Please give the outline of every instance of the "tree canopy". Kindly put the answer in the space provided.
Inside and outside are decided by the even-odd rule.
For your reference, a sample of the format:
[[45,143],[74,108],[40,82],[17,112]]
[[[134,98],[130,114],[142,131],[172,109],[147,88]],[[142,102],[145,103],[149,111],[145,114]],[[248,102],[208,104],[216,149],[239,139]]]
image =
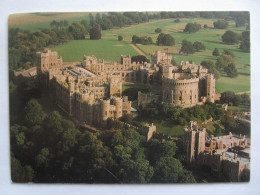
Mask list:
[[214,62],[210,61],[202,61],[201,64],[202,66],[208,69],[209,73],[215,74],[214,75],[215,79],[219,79],[220,78],[220,74],[218,70],[217,70],[215,65]]
[[160,33],[157,39],[157,45],[168,46],[176,45],[175,44],[175,39],[169,34]]
[[96,40],[101,39],[101,31],[99,27],[97,26],[91,28],[89,33],[91,41],[92,40]]
[[212,53],[213,56],[219,56],[220,54],[218,49],[216,47]]
[[213,23],[214,27],[214,28],[219,29],[227,29],[228,25],[228,22],[224,20],[218,20],[218,21]]
[[26,104],[25,111],[25,121],[30,125],[34,125],[41,124],[44,119],[46,114],[45,113],[42,108],[42,107],[38,102],[36,99],[32,99]]
[[202,50],[206,50],[206,47],[205,46],[202,42],[196,41],[193,43],[193,46],[196,52],[198,52]]
[[235,64],[234,63],[230,63],[229,65],[224,68],[224,72],[228,75],[226,76],[233,78],[238,76],[238,72]]
[[239,41],[239,35],[236,33],[232,31],[226,31],[222,36],[222,40],[224,43],[232,45],[233,44],[237,44]]
[[162,29],[160,28],[156,28],[155,31],[157,33],[161,33],[162,31]]
[[191,42],[184,39],[182,42],[182,45],[179,53],[181,53],[181,52],[188,55],[189,54],[193,54],[195,51],[193,44]]
[[185,28],[183,32],[194,33],[200,30],[201,29],[201,25],[195,22],[196,23],[190,23],[186,24]]

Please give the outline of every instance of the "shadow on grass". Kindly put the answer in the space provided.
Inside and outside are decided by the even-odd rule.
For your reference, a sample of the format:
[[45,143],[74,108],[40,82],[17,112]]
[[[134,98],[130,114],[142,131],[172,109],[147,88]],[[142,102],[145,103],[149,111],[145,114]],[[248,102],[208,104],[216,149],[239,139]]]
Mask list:
[[215,41],[206,40],[203,42],[206,42],[211,43],[225,45],[221,42]]
[[237,73],[240,75],[246,76],[250,76],[252,74],[248,73]]
[[163,126],[168,127],[173,127],[174,125],[178,125],[173,123],[175,122],[168,120],[170,121],[166,121],[162,123]]

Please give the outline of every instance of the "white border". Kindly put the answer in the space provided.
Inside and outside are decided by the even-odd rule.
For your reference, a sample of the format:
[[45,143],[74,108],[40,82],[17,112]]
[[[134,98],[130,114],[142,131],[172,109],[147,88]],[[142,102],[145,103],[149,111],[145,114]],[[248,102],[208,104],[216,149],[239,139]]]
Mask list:
[[[260,170],[258,166],[260,164],[259,155],[260,145],[258,141],[260,137],[259,128],[260,124],[259,120],[260,108],[258,98],[260,95],[259,79],[260,75],[260,64],[258,62],[259,47],[260,23],[260,1],[254,0],[219,0],[215,1],[205,0],[185,0],[180,1],[162,0],[155,1],[151,0],[145,0],[141,1],[137,0],[114,0],[110,1],[102,0],[84,0],[72,1],[58,0],[54,1],[46,0],[23,0],[19,1],[13,0],[0,0],[0,12],[1,16],[0,25],[0,63],[1,67],[0,74],[0,109],[0,194],[72,194],[131,194],[199,194],[204,194],[208,193],[213,194],[260,194]],[[251,68],[252,124],[252,128],[251,132],[252,136],[252,146],[251,179],[250,183],[242,184],[222,184],[170,185],[60,185],[11,184],[10,175],[9,149],[8,88],[7,45],[7,25],[8,15],[12,13],[41,12],[50,12],[57,11],[63,12],[68,11],[72,12],[76,11],[80,12],[91,11],[250,11],[251,17]]]

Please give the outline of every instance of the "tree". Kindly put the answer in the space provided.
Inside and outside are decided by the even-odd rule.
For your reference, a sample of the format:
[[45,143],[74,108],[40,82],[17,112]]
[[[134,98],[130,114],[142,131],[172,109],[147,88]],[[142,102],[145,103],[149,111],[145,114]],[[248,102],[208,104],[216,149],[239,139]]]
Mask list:
[[193,43],[193,46],[196,52],[199,52],[201,50],[205,50],[206,48],[204,44],[200,42],[196,41]]
[[215,75],[213,76],[217,79],[221,78],[220,77],[220,75],[218,71],[219,70],[217,70],[215,65],[214,62],[210,61],[202,61],[201,64],[202,66],[208,69],[209,73],[211,73]]
[[162,29],[160,28],[156,28],[155,31],[157,33],[161,33],[162,31]]
[[99,27],[97,26],[91,28],[89,33],[90,35],[90,39],[92,40],[96,40],[101,39],[101,31]]
[[180,52],[178,53],[184,52],[182,53],[189,55],[187,54],[192,54],[196,51],[195,50],[192,43],[184,39],[182,42],[182,46]]
[[224,49],[223,54],[233,56],[231,57],[235,58],[235,54],[231,51],[226,49]]
[[34,125],[41,124],[44,119],[46,115],[41,106],[36,99],[32,99],[26,104],[25,111],[25,121],[30,125]]
[[151,181],[157,183],[179,183],[184,181],[188,183],[194,183],[196,182],[194,178],[191,174],[187,174],[179,160],[172,157],[163,157],[159,159],[155,166],[154,176],[153,177]]
[[36,157],[35,159],[36,163],[36,166],[39,167],[43,167],[45,168],[49,166],[49,160],[50,156],[49,149],[47,148],[43,148],[40,152]]
[[143,36],[144,37],[139,37],[135,35],[133,35],[132,38],[132,42],[134,43],[146,45],[154,43],[153,42],[151,37]]
[[245,25],[247,22],[247,20],[243,17],[238,17],[235,19],[236,27],[240,27],[245,26]]
[[246,31],[242,32],[242,41],[240,44],[239,50],[240,49],[245,52],[250,52],[250,31]]
[[228,63],[228,66],[224,68],[224,72],[228,75],[226,76],[233,78],[238,76],[237,70],[235,64],[234,63],[230,63],[229,65]]
[[13,182],[23,183],[32,182],[32,181],[34,177],[34,171],[31,166],[28,165],[22,166],[20,161],[16,159],[12,154],[11,156],[11,178]]
[[214,56],[219,56],[220,54],[218,49],[216,48],[215,48],[212,54]]
[[224,43],[232,45],[233,44],[237,44],[239,40],[239,35],[236,33],[232,31],[226,31],[222,36],[222,40]]
[[223,69],[229,65],[227,64],[235,63],[235,60],[232,56],[223,54],[217,58],[216,64],[216,68],[219,70],[225,70]]
[[118,37],[118,41],[122,41],[123,39],[123,38],[120,34]]
[[72,35],[75,40],[80,40],[85,39],[86,30],[84,26],[85,25],[83,25],[78,22],[76,24],[75,22],[71,25],[70,25],[68,29],[69,31]]
[[169,34],[160,33],[157,39],[157,45],[168,46],[176,45],[175,44],[175,39]]
[[233,100],[235,96],[235,93],[232,91],[226,91],[222,93],[221,92],[221,96],[220,99],[221,103],[227,103],[228,104],[233,103]]
[[185,28],[183,32],[188,32],[190,35],[190,33],[194,33],[200,30],[201,29],[201,25],[196,23],[197,22],[193,23],[190,23],[186,24]]
[[145,56],[141,55],[136,55],[138,56],[133,56],[131,57],[131,61],[134,62],[139,63],[137,62],[141,63],[148,62],[149,64],[150,60]]
[[215,29],[226,29],[228,26],[228,22],[224,20],[218,20],[218,21],[213,23]]

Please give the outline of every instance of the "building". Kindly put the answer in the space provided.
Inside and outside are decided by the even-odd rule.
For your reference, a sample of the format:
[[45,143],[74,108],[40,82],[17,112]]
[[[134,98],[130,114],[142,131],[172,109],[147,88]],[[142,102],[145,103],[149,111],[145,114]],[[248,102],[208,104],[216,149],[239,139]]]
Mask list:
[[173,106],[189,107],[204,103],[206,100],[214,102],[215,94],[215,80],[213,75],[208,73],[208,70],[199,65],[182,62],[180,67],[171,65],[171,56],[167,54],[157,51],[153,54],[151,63],[141,63],[131,62],[131,57],[122,55],[120,63],[101,60],[99,60],[94,56],[84,56],[83,62],[63,62],[61,57],[55,52],[46,49],[42,52],[37,52],[38,59],[37,74],[41,85],[52,91],[56,94],[56,104],[66,113],[71,116],[74,116],[81,121],[86,121],[92,124],[96,123],[99,124],[103,122],[108,118],[112,118],[116,119],[121,117],[123,113],[131,114],[131,103],[126,97],[122,97],[122,82],[126,81],[143,83],[150,85],[154,83],[161,85],[161,94],[162,98],[149,94],[148,95],[140,93],[139,98],[138,105],[150,103],[149,101],[161,99],[163,103],[167,103]]
[[189,127],[184,129],[183,146],[186,156],[187,161],[190,165],[199,167],[206,166],[210,168],[212,173],[219,176],[224,176],[228,180],[234,182],[245,181],[249,181],[250,165],[250,146],[248,142],[248,138],[245,138],[245,136],[236,136],[231,133],[228,135],[215,137],[211,135],[211,138],[206,137],[206,128],[200,129],[198,126],[196,121],[191,121]]
[[181,62],[181,66],[164,65],[162,68],[162,101],[169,104],[173,106],[190,107],[203,103],[207,100],[214,103],[215,97],[215,80],[214,75],[208,73],[208,70],[199,65],[193,64],[188,63],[190,62]]
[[[102,75],[98,75],[91,71],[84,68],[81,64],[73,63],[62,63],[62,58],[58,56],[56,52],[52,52],[46,49],[43,53],[38,53],[39,59],[39,63],[37,69],[39,79],[41,84],[53,92],[56,104],[60,109],[70,116],[77,118],[80,121],[93,125],[104,125],[108,118],[117,119],[123,116],[123,114],[131,114],[131,101],[128,101],[128,97],[121,97],[122,91],[122,85],[121,76],[117,73]],[[92,61],[96,59],[91,58]]]

